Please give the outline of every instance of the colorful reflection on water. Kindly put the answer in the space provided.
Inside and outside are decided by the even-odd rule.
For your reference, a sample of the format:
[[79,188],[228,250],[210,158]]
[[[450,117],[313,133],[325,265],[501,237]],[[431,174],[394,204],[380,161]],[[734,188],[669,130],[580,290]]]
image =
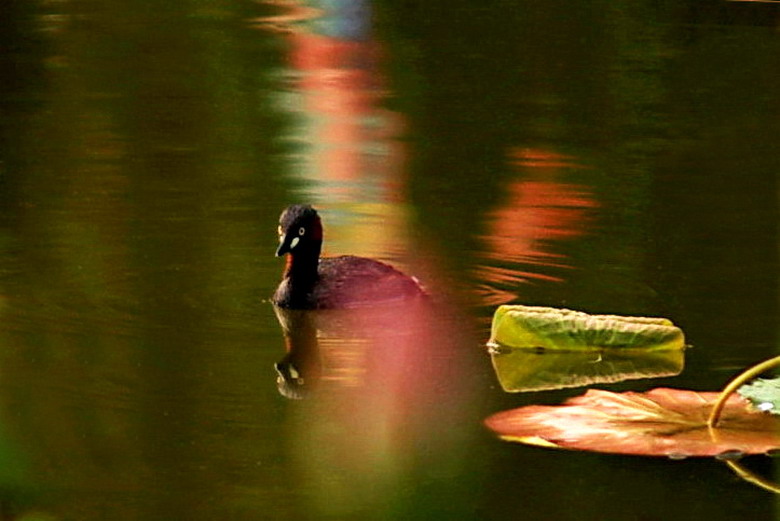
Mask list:
[[[440,341],[441,334],[460,334],[456,322],[444,315],[447,306],[420,305],[305,313],[275,310],[285,331],[286,354],[276,365],[280,395],[305,401],[294,416],[296,433],[291,440],[301,481],[313,492],[309,505],[318,515],[337,518],[371,510],[405,511],[409,505],[396,496],[407,483],[420,443],[429,446],[425,458],[442,472],[458,472],[454,455],[462,450],[462,433],[441,433],[436,426],[455,423],[469,407],[463,400],[465,387],[442,394],[453,382],[464,381],[459,341]],[[325,254],[355,254],[389,261],[404,271],[420,264],[410,256],[409,209],[404,191],[406,148],[402,141],[405,123],[402,114],[384,108],[389,92],[381,71],[382,47],[370,34],[370,11],[366,5],[345,5],[340,9],[330,10],[322,17],[292,26],[285,35],[290,47],[287,66],[279,73],[290,79],[288,90],[279,95],[279,104],[293,116],[295,123],[282,139],[299,145],[290,159],[300,186],[295,195],[322,211],[325,231]]]
[[293,416],[294,435],[289,442],[297,459],[299,478],[311,492],[310,507],[323,516],[345,516],[369,509],[406,510],[409,506],[399,494],[419,464],[419,447],[426,446],[424,459],[439,472],[461,473],[465,448],[463,432],[441,428],[463,421],[471,408],[466,401],[468,390],[463,353],[453,349],[458,343],[442,342],[442,334],[457,332],[455,321],[442,315],[442,307],[421,303],[349,310],[303,311],[275,310],[285,331],[286,355],[276,366],[280,393],[290,399],[301,400]]
[[517,178],[506,186],[502,204],[487,214],[487,233],[484,240],[486,250],[482,256],[484,260],[477,270],[477,277],[484,282],[480,287],[482,302],[494,306],[514,301],[523,296],[517,290],[522,284],[539,280],[554,283],[563,283],[576,265],[563,251],[562,243],[586,236],[596,223],[594,211],[599,205],[591,187],[573,182],[571,172],[585,169],[573,158],[542,149],[516,149],[510,153],[511,164],[518,169]]
[[[327,212],[325,252],[356,254],[403,261],[408,235],[409,210],[404,205],[405,196],[403,182],[406,151],[402,139],[404,120],[402,115],[385,107],[389,91],[381,70],[383,50],[371,34],[371,5],[367,2],[334,2],[315,12],[291,6],[298,15],[284,18],[284,37],[289,47],[286,65],[277,73],[286,80],[287,89],[276,94],[278,107],[287,112],[294,122],[287,133],[278,139],[295,146],[295,151],[288,156],[293,176],[300,182],[293,196]],[[259,28],[268,28],[261,22]]]

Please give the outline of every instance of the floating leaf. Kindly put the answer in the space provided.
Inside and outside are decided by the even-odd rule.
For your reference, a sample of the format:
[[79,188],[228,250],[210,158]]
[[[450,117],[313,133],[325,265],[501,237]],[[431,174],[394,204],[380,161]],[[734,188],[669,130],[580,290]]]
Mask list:
[[722,412],[717,428],[711,429],[707,426],[708,416],[720,393],[657,388],[646,393],[616,393],[600,390],[589,390],[585,395],[571,399],[561,406],[528,406],[495,414],[486,420],[486,425],[503,439],[541,446],[612,453],[681,458],[691,456],[715,456],[727,454],[757,454],[780,448],[780,418],[752,410],[747,401],[736,395],[730,396]]
[[506,347],[578,351],[597,350],[608,348],[629,348],[653,350],[680,349],[684,347],[684,333],[670,321],[663,318],[633,317],[609,315],[592,315],[582,312],[556,308],[508,305],[498,307],[493,318],[490,344]]
[[546,390],[616,382],[633,379],[673,376],[681,373],[684,363],[684,349],[652,351],[637,349],[605,349],[598,352],[591,351],[579,352],[552,350],[541,351],[525,349],[512,349],[502,348],[491,353],[492,362],[499,382],[505,392],[520,392]]
[[737,392],[742,396],[750,401],[758,410],[776,415],[780,415],[780,378],[772,379],[758,379],[749,384],[744,385],[739,388]]

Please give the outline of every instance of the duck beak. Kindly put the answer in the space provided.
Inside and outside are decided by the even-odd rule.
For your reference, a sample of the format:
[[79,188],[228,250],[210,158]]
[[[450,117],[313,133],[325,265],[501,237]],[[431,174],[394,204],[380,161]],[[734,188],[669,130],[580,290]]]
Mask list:
[[297,236],[293,236],[290,239],[290,234],[286,234],[284,235],[280,235],[280,244],[276,252],[276,256],[278,257],[282,256],[287,253],[292,253],[292,251],[298,244],[301,239]]
[[280,235],[280,243],[276,251],[275,256],[280,257],[291,251],[290,245],[290,241],[288,239],[287,235]]

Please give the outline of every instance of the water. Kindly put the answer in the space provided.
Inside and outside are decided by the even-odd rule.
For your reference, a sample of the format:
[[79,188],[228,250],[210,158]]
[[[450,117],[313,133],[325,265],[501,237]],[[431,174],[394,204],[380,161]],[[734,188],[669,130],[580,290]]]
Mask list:
[[[359,2],[166,4],[110,1],[100,4],[13,2],[0,25],[0,281],[0,500],[23,519],[478,519],[483,520],[772,519],[775,499],[714,460],[674,461],[551,451],[498,442],[480,424],[492,412],[532,403],[557,403],[582,389],[510,395],[500,391],[483,346],[494,306],[510,302],[672,318],[693,345],[681,376],[602,386],[614,390],[643,390],[662,385],[715,391],[739,370],[776,354],[778,297],[778,50],[776,5],[752,3],[641,2],[628,8],[601,2],[573,6],[562,2],[500,4]],[[279,393],[274,365],[285,357],[284,335],[268,299],[278,281],[282,262],[274,257],[278,212],[298,200],[317,205],[325,218],[326,252],[367,255],[388,261],[422,278],[444,305],[436,316],[424,318],[425,333],[401,340],[380,333],[368,341],[353,332],[331,334],[318,345],[327,364],[317,393],[306,400],[287,400]],[[748,465],[771,478],[772,462],[749,457]]]

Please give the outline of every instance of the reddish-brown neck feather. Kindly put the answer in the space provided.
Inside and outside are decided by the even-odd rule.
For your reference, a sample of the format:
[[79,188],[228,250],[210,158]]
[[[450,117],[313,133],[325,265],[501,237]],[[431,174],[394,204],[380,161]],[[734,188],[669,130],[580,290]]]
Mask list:
[[323,230],[320,218],[317,216],[314,221],[312,225],[311,236],[313,240],[318,241],[323,241]]
[[290,273],[292,269],[293,263],[293,254],[289,253],[284,257],[286,257],[285,262],[284,273],[283,271],[284,276],[288,276]]

